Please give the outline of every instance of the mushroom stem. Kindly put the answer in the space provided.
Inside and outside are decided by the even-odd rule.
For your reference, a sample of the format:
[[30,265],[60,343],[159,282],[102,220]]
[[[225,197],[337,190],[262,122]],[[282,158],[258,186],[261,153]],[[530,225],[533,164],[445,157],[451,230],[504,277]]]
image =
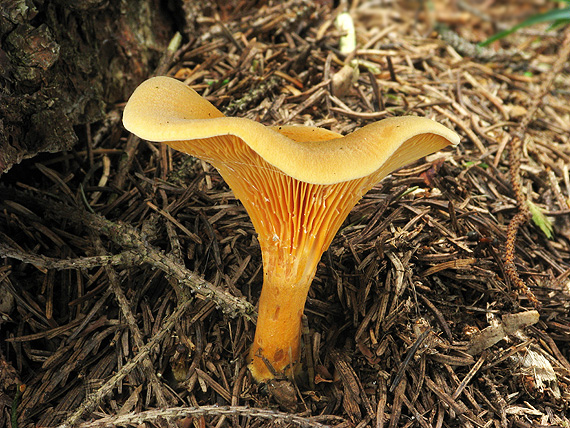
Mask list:
[[[308,276],[300,273],[298,268],[293,270],[279,268],[283,261],[274,252],[263,251],[264,277],[262,292],[259,301],[258,322],[252,347],[249,354],[250,364],[250,369],[254,378],[258,380],[265,380],[273,378],[275,374],[285,373],[289,378],[294,375],[300,359],[300,338],[301,320],[307,295],[316,269],[312,269],[312,273]],[[299,267],[299,257],[291,263]]]

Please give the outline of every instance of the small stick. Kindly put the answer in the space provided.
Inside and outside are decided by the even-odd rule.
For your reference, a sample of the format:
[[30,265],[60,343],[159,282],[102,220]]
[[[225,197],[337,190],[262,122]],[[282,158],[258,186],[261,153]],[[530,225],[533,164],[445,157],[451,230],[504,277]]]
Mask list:
[[394,82],[398,82],[396,78],[396,76],[393,65],[392,60],[390,56],[386,56],[386,59],[389,72],[390,76],[390,80]]
[[114,255],[91,256],[68,259],[59,259],[36,254],[29,253],[13,248],[5,243],[0,242],[0,257],[11,258],[33,265],[38,269],[44,273],[52,269],[56,270],[77,269],[89,269],[102,266],[114,266],[118,265],[127,266],[133,266],[141,264],[142,259],[133,252],[128,250]]
[[[152,410],[143,412],[131,413],[118,416],[104,417],[98,420],[82,423],[78,428],[97,428],[133,425],[142,425],[146,422],[157,422],[163,418],[169,418],[180,419],[190,417],[195,418],[201,416],[244,416],[248,418],[258,418],[273,421],[278,421],[287,424],[293,424],[303,428],[329,428],[332,426],[319,423],[317,419],[323,417],[304,417],[297,415],[278,411],[239,406],[214,406],[186,407],[176,407],[159,410]],[[342,424],[343,420],[339,418],[335,418]]]
[[432,330],[430,326],[419,336],[410,349],[397,373],[391,386],[390,387],[389,392],[394,392],[402,380],[403,380],[405,371],[408,365],[415,354]]

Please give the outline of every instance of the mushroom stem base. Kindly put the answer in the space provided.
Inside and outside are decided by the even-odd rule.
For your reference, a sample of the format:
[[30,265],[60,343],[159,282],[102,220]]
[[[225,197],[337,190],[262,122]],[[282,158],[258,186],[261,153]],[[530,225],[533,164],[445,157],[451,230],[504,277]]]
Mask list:
[[314,271],[308,275],[304,274],[293,274],[274,269],[269,264],[264,271],[264,282],[259,302],[259,310],[255,338],[249,356],[250,362],[249,367],[254,378],[258,381],[263,381],[284,375],[290,379],[297,374],[300,368],[300,353],[301,320],[308,291],[314,275]]

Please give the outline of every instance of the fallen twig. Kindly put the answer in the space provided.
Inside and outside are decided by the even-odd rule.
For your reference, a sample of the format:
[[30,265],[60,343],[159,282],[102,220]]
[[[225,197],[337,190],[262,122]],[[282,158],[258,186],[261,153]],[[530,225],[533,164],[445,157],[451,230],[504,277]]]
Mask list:
[[[251,418],[259,418],[272,421],[278,421],[293,424],[305,428],[324,428],[332,426],[319,423],[316,417],[304,417],[293,414],[264,409],[259,409],[240,406],[203,406],[194,408],[176,407],[160,410],[154,410],[137,413],[129,413],[125,415],[105,417],[95,421],[87,422],[80,424],[78,428],[96,428],[111,427],[129,425],[139,425],[145,422],[150,422],[165,418],[181,419],[187,417],[210,416],[245,416]],[[334,417],[335,420],[342,421],[342,419]]]
[[22,251],[12,247],[5,243],[0,242],[0,257],[4,257],[16,259],[33,265],[44,272],[51,269],[57,270],[76,269],[88,269],[103,266],[112,266],[123,265],[130,266],[142,264],[142,259],[135,253],[131,251],[126,251],[113,255],[107,255],[83,257],[68,259],[58,259],[54,258]]

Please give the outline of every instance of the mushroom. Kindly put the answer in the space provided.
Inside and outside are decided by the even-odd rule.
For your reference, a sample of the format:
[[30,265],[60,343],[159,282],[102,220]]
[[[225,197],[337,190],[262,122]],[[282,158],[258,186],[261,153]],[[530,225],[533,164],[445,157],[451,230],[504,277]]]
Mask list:
[[355,204],[373,185],[395,169],[459,141],[459,135],[430,119],[410,116],[385,119],[363,127],[345,137],[328,130],[307,126],[281,126],[267,127],[250,119],[226,117],[210,103],[185,84],[169,77],[154,77],[141,84],[135,91],[125,107],[123,121],[125,128],[145,140],[165,143],[175,149],[207,161],[215,167],[246,209],[258,235],[263,261],[263,280],[254,342],[249,354],[249,366],[254,379],[261,381],[271,379],[277,374],[295,375],[300,366],[300,341],[301,319],[309,289],[322,253],[328,248],[335,234]]

